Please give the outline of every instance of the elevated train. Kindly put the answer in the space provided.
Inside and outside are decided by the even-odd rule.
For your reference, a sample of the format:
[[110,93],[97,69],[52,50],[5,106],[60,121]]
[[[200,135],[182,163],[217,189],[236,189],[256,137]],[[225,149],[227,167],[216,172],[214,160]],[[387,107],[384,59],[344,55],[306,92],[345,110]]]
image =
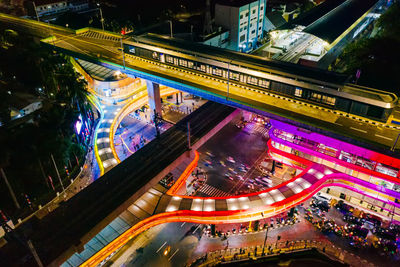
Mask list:
[[178,40],[153,34],[148,34],[141,36],[131,37],[123,41],[124,53],[169,65],[189,70],[225,80],[230,83],[240,84],[261,90],[268,91],[288,96],[292,98],[375,120],[385,122],[398,101],[397,95],[391,93],[347,83],[348,77],[341,74],[302,66],[290,63],[273,61],[250,55],[195,43]]

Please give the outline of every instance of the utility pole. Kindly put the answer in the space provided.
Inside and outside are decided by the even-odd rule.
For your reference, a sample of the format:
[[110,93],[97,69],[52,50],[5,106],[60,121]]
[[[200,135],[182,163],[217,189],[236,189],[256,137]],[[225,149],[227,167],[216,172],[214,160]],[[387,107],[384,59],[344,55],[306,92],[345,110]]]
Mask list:
[[58,170],[57,167],[56,163],[52,154],[51,153],[51,158],[53,162],[58,178],[60,183],[62,187],[63,193],[65,189],[63,184]]
[[170,36],[172,39],[173,35],[173,32],[172,21],[170,20],[167,21],[170,23]]
[[160,137],[159,122],[161,121],[161,117],[159,115],[156,111],[156,109],[154,109],[154,116],[153,120],[155,125],[156,131],[156,138],[159,138]]
[[391,149],[391,151],[395,151],[395,148],[400,136],[400,133],[399,133]]
[[267,228],[266,232],[263,246],[262,255],[263,257],[265,254],[265,248],[268,235],[269,227],[267,224]]
[[17,209],[20,209],[20,206],[17,200],[13,190],[10,184],[9,183],[9,182],[3,169],[4,168],[0,168],[1,175],[2,175],[5,182],[7,186],[12,198]]
[[39,267],[43,267],[44,266],[41,261],[32,242],[31,240],[28,240],[27,243],[30,250],[32,254],[33,255],[36,262]]
[[187,134],[188,148],[190,151],[191,147],[191,138],[190,127],[190,123],[188,120],[187,125]]
[[228,100],[229,96],[229,85],[230,79],[229,81],[230,77],[230,66],[231,62],[232,61],[228,62],[228,66],[227,77],[227,95],[226,100]]
[[126,68],[125,63],[125,57],[124,53],[123,42],[122,38],[120,39],[121,47],[123,62],[123,66],[125,71],[125,66]]
[[104,32],[104,19],[102,14],[102,10],[99,3],[97,3],[97,5],[99,8],[100,15],[101,19],[102,29]]
[[36,15],[37,21],[40,21],[39,18],[37,11],[35,2],[33,0],[32,4],[33,3],[34,10]]

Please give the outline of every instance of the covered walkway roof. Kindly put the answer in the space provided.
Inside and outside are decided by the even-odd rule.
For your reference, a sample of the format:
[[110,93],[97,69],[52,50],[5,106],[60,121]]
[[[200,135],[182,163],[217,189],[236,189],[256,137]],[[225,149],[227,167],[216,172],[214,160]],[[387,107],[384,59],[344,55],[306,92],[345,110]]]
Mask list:
[[303,13],[293,20],[285,24],[278,28],[278,30],[293,29],[297,26],[302,26],[306,27],[310,25],[314,22],[321,18],[332,10],[345,2],[347,0],[326,0],[326,1],[319,5],[311,9],[304,13]]
[[332,43],[354,23],[359,19],[370,9],[379,1],[377,0],[348,0],[336,8],[335,8],[305,28],[304,32],[311,34],[320,38],[329,43]]

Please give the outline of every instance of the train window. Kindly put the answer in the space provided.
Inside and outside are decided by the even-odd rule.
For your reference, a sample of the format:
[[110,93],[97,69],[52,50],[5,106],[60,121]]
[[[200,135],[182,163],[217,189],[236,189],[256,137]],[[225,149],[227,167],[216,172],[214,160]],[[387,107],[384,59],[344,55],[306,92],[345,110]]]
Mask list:
[[317,101],[320,102],[321,98],[321,94],[313,93],[311,95],[311,100]]
[[270,87],[269,86],[269,81],[268,80],[260,79],[259,80],[259,86],[266,88]]
[[322,97],[322,102],[329,105],[335,105],[336,101],[336,98],[334,97],[332,97],[324,95]]
[[192,61],[188,61],[188,67],[193,69],[194,67],[194,63]]
[[239,78],[239,73],[234,72],[230,71],[230,79],[237,80],[238,82]]
[[129,52],[135,54],[135,47],[130,46],[129,48]]
[[256,77],[248,76],[248,83],[250,84],[257,85],[258,83],[258,79]]
[[187,61],[183,59],[179,59],[179,65],[182,66],[187,67]]
[[222,69],[217,68],[213,68],[213,74],[215,75],[222,76]]
[[166,62],[169,63],[173,64],[173,57],[168,55],[166,55]]
[[177,65],[178,65],[178,58],[174,58],[174,63],[172,64]]
[[153,52],[152,56],[154,60],[155,59],[158,59],[158,53],[157,52]]
[[295,91],[295,96],[300,97],[302,96],[302,89],[300,88],[296,88]]
[[203,64],[200,65],[200,70],[204,72],[206,72],[206,66]]

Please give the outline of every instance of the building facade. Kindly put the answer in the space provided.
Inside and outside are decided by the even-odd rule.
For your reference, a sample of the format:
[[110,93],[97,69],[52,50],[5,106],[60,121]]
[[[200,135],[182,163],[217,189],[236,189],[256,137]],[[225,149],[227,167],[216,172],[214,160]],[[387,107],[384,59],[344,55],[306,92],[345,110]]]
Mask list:
[[215,24],[222,26],[230,31],[230,43],[228,48],[237,51],[249,52],[250,51],[257,47],[257,42],[263,38],[265,13],[266,5],[266,0],[239,0],[235,1],[231,0],[220,0],[215,7]]

